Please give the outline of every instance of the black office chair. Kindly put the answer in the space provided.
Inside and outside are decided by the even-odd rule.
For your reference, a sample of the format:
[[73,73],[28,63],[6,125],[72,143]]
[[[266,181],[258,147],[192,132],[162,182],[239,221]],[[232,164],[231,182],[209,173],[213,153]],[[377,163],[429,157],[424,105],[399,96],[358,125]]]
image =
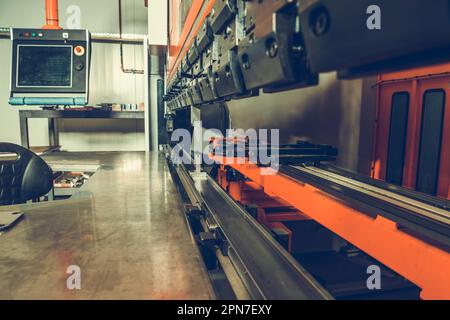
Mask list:
[[49,166],[44,161],[44,160],[29,150],[17,145],[9,143],[0,143],[0,153],[13,154],[17,155],[11,160],[0,157],[0,205],[8,205],[24,203],[30,200],[36,200],[45,195],[53,188],[53,173]]

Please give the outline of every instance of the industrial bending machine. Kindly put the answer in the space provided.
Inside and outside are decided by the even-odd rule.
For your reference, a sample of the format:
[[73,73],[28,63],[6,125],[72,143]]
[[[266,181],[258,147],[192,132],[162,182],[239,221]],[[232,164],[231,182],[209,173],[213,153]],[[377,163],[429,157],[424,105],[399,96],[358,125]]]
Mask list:
[[[215,164],[198,166],[174,163],[172,157],[175,141],[163,149],[186,204],[186,213],[210,271],[222,268],[227,275],[238,298],[270,299],[397,298],[450,299],[450,201],[450,108],[444,97],[448,92],[450,49],[450,0],[400,0],[359,1],[349,0],[217,0],[213,1],[193,1],[185,19],[179,41],[171,38],[167,63],[166,116],[169,133],[177,129],[193,130],[193,119],[201,119],[205,128],[220,127],[224,135],[215,139],[208,154]],[[252,160],[251,155],[258,151],[246,142],[247,136],[229,137],[225,132],[230,126],[228,113],[223,110],[227,101],[250,98],[262,93],[272,93],[320,85],[319,74],[336,71],[339,79],[351,79],[371,75],[377,77],[378,102],[382,102],[376,130],[377,139],[371,177],[339,169],[332,162],[339,156],[336,148],[305,142],[276,146],[279,166],[273,174],[262,174],[262,164]],[[368,284],[371,266],[380,266],[383,291],[372,290]],[[430,78],[438,89],[429,92],[420,89]],[[424,107],[415,112],[411,103],[421,100],[423,94]],[[187,157],[194,157],[193,149],[184,150]]]

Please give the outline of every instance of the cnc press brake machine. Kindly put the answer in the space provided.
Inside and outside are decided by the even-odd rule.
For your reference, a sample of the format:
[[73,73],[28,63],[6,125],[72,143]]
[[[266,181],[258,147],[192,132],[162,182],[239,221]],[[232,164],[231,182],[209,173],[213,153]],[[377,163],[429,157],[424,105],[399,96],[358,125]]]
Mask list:
[[[233,136],[214,142],[210,156],[218,163],[212,168],[203,167],[208,177],[198,177],[183,165],[172,165],[182,189],[188,193],[187,213],[191,220],[200,221],[198,235],[204,247],[220,249],[221,254],[231,259],[251,298],[347,298],[365,294],[365,283],[351,286],[335,285],[312,266],[311,257],[304,254],[328,250],[319,246],[337,236],[356,251],[389,269],[401,281],[391,285],[394,292],[414,287],[422,299],[450,299],[449,208],[450,119],[448,78],[450,55],[450,0],[373,1],[363,0],[250,0],[182,1],[172,0],[171,7],[170,45],[167,56],[166,94],[166,115],[169,131],[179,128],[192,129],[193,114],[199,113],[202,120],[221,125],[225,129],[230,126],[226,103],[231,100],[238,102],[262,94],[271,94],[321,85],[319,78],[320,73],[334,72],[341,81],[369,76],[377,77],[374,83],[376,116],[373,123],[374,145],[370,176],[352,173],[329,164],[339,156],[334,147],[301,142],[280,147],[280,169],[275,175],[261,176],[260,164],[249,161],[248,154],[243,163],[224,164],[228,154],[215,152],[214,145],[237,144]],[[298,286],[282,285],[283,281],[296,282]],[[321,265],[338,261],[323,258]],[[340,254],[351,256],[350,250],[341,250]],[[253,153],[244,140],[242,148]],[[265,283],[263,275],[271,279],[271,284]],[[258,260],[257,255],[266,255],[266,260]],[[274,240],[269,249],[263,245]],[[228,220],[235,213],[235,221]]]

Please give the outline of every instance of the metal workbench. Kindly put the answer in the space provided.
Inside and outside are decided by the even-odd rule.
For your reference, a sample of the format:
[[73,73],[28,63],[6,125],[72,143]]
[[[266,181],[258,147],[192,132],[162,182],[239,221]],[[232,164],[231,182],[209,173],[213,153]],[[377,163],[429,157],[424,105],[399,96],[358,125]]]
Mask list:
[[33,118],[44,118],[48,119],[49,141],[50,146],[59,146],[59,133],[56,121],[56,119],[130,119],[128,120],[144,119],[144,111],[118,111],[96,110],[83,111],[73,110],[19,110],[20,129],[21,137],[21,145],[26,148],[30,149],[29,140],[29,134],[28,119]]
[[[25,217],[9,231],[0,234],[0,299],[209,299],[215,297],[199,253],[187,225],[182,206],[164,159],[156,153],[125,152],[104,152],[100,153],[55,153],[45,156],[45,160],[52,163],[59,162],[63,164],[100,164],[101,168],[85,185],[76,196],[66,200],[0,208],[4,210],[19,209],[25,212]],[[71,264],[81,267],[81,290],[70,290],[66,288],[67,269]]]

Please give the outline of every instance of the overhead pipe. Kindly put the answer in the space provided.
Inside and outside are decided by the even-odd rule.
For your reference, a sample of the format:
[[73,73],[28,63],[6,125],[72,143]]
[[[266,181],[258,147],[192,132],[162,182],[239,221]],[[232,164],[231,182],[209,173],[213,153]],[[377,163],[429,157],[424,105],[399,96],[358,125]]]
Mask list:
[[[136,74],[144,74],[145,72],[144,70],[134,69],[125,68],[124,63],[123,43],[124,42],[120,41],[120,55],[121,69],[123,73]],[[119,37],[121,38],[123,37],[122,28],[122,1],[118,0],[118,5],[119,25]]]
[[59,25],[58,1],[59,0],[45,0],[46,23],[42,28],[45,29],[49,29],[58,30],[62,29]]
[[[121,43],[129,45],[143,45],[143,41],[148,37],[144,34],[122,34],[122,36],[116,33],[97,33],[93,32],[95,33],[91,33],[91,41],[94,43]],[[11,28],[7,27],[0,27],[0,40],[5,39],[10,39],[11,35]]]

